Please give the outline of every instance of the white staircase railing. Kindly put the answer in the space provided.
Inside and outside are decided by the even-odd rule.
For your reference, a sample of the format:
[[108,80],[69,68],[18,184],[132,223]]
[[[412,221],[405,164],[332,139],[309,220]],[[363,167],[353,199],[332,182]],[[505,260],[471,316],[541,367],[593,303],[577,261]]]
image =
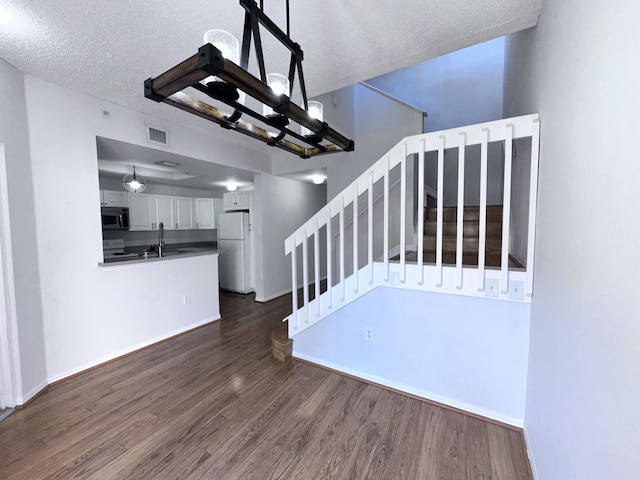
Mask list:
[[[471,296],[482,296],[505,300],[530,302],[533,291],[533,275],[540,125],[538,115],[534,114],[404,138],[288,238],[285,242],[285,253],[291,255],[292,269],[292,314],[288,317],[290,338],[378,286],[386,286]],[[509,268],[509,251],[511,236],[511,198],[513,142],[518,139],[529,139],[525,146],[530,148],[530,165],[526,251],[526,268]],[[485,266],[488,151],[491,142],[503,142],[504,159],[503,192],[502,246],[499,269]],[[478,266],[463,265],[463,224],[465,180],[465,162],[473,161],[466,156],[469,147],[480,146]],[[423,221],[425,182],[408,179],[407,170],[417,168],[417,179],[425,179],[425,156],[430,152],[437,152],[437,215],[435,263],[425,263],[423,252]],[[445,150],[457,149],[457,202],[456,257],[455,266],[443,263],[443,233]],[[416,260],[407,261],[407,253],[415,250]],[[302,299],[296,294],[301,284]],[[313,299],[309,294],[313,284]],[[311,264],[309,249],[313,250]]]

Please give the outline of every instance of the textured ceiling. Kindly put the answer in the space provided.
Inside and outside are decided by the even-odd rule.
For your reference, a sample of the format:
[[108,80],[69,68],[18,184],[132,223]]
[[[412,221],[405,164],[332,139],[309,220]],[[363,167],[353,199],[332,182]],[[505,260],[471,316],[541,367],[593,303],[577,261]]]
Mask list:
[[[210,123],[144,98],[142,85],[146,78],[156,76],[193,54],[202,43],[203,33],[210,28],[226,29],[241,38],[244,11],[237,0],[94,0],[0,0],[0,57],[28,74],[202,131],[212,131]],[[291,36],[305,51],[304,70],[308,93],[312,96],[331,91],[474,44],[535,25],[543,0],[373,0],[367,2],[340,0],[293,0],[291,4]],[[265,54],[268,71],[287,71],[289,53],[266,37]],[[284,0],[265,0],[265,12],[281,27],[285,26]],[[225,139],[251,146],[259,143],[226,133]]]

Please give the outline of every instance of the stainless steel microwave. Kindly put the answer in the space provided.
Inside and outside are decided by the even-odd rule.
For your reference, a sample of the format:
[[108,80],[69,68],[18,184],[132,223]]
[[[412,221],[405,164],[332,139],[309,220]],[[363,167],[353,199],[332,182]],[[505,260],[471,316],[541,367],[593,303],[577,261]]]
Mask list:
[[129,230],[129,209],[120,207],[101,207],[102,229],[104,230]]

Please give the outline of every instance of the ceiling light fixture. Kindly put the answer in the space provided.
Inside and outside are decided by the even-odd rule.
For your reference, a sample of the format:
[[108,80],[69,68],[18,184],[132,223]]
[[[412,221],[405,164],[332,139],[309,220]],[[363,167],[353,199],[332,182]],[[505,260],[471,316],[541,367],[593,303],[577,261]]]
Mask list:
[[321,175],[313,175],[312,178],[313,183],[317,185],[323,184],[325,180],[325,176]]
[[234,183],[228,183],[226,187],[228,191],[233,192],[237,190],[238,188],[238,186]]
[[146,189],[147,184],[146,179],[142,176],[136,174],[136,170],[134,165],[132,174],[127,174],[123,179],[123,185],[128,192],[136,193],[140,193]]
[[[338,132],[321,119],[314,117],[307,97],[302,68],[303,52],[299,44],[292,41],[289,35],[289,0],[286,0],[287,34],[283,32],[263,11],[263,0],[259,8],[254,0],[239,0],[240,5],[245,9],[245,17],[240,64],[234,62],[223,43],[212,43],[210,39],[195,54],[159,76],[145,80],[145,97],[158,102],[163,102],[218,124],[227,129],[239,132],[305,158],[322,154],[354,150],[354,142]],[[302,98],[302,107],[291,101],[290,94],[283,88],[282,92],[270,86],[265,67],[260,29],[261,25],[266,30],[291,52],[289,75],[285,77],[291,90],[297,75]],[[183,92],[190,87],[233,108],[233,113],[229,114]],[[245,105],[239,93],[245,93],[271,109],[274,114],[264,110],[260,113]],[[255,47],[259,78],[248,72],[250,50],[252,39]],[[243,113],[280,132],[275,134],[257,125],[241,120]],[[298,133],[288,126],[291,120],[310,131],[307,135]],[[217,78],[209,82],[211,75]]]

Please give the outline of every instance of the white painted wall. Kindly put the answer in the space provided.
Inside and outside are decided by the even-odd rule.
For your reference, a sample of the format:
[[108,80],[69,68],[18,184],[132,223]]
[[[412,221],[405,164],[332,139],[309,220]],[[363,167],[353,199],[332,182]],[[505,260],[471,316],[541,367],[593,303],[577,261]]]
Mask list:
[[254,180],[255,188],[254,215],[257,243],[255,251],[256,257],[256,301],[266,301],[292,291],[291,268],[291,259],[285,256],[284,243],[285,239],[326,204],[326,185],[317,185],[259,173]]
[[355,137],[356,149],[343,159],[330,163],[327,168],[328,200],[332,199],[368,168],[400,141],[405,137],[422,133],[422,114],[418,112],[360,85],[354,85],[354,105]]
[[637,403],[640,398],[640,308],[638,254],[640,247],[640,224],[638,220],[640,165],[636,156],[640,148],[640,121],[638,43],[637,19],[640,15],[640,4],[623,0],[571,2],[560,0],[546,0],[537,30],[516,35],[510,44],[512,64],[508,68],[516,75],[507,86],[506,103],[513,113],[541,112],[541,143],[535,289],[531,311],[531,338],[525,428],[538,480],[575,479],[637,479],[640,468],[640,410]]
[[[40,277],[38,269],[38,247],[36,239],[36,223],[34,213],[34,190],[32,180],[32,170],[30,162],[29,139],[25,98],[24,75],[0,58],[0,142],[5,143],[6,167],[8,190],[5,195],[8,200],[9,218],[11,230],[10,247],[12,255],[11,261],[13,265],[12,280],[15,287],[15,311],[17,319],[21,369],[21,385],[14,400],[19,404],[37,392],[46,385],[46,373],[42,307],[40,296]],[[5,260],[4,269],[9,266]]]
[[[96,135],[137,144],[146,144],[145,122],[171,131],[171,152],[207,160],[225,162],[247,168],[264,168],[255,152],[213,141],[206,136],[175,125],[159,124],[156,120],[116,105],[62,88],[27,75],[25,79],[34,196],[36,247],[29,251],[30,258],[37,258],[41,294],[35,293],[30,299],[35,305],[41,298],[46,352],[47,378],[51,381],[151,342],[218,317],[217,270],[213,258],[173,259],[157,266],[145,265],[125,270],[105,271],[96,265],[102,260],[102,239],[99,212],[99,185],[97,167]],[[191,304],[182,305],[182,294],[191,294]],[[106,118],[101,114],[108,109],[112,114]]]
[[453,52],[367,81],[372,85],[402,100],[427,112],[428,116],[424,121],[425,132],[429,132],[494,120],[502,118],[504,65],[504,49],[505,41],[503,37]]
[[[521,425],[524,414],[529,334],[529,305],[525,304],[380,287],[294,337],[294,355],[344,372],[417,395],[515,425]],[[365,327],[372,327],[374,340],[370,342],[365,340]]]

